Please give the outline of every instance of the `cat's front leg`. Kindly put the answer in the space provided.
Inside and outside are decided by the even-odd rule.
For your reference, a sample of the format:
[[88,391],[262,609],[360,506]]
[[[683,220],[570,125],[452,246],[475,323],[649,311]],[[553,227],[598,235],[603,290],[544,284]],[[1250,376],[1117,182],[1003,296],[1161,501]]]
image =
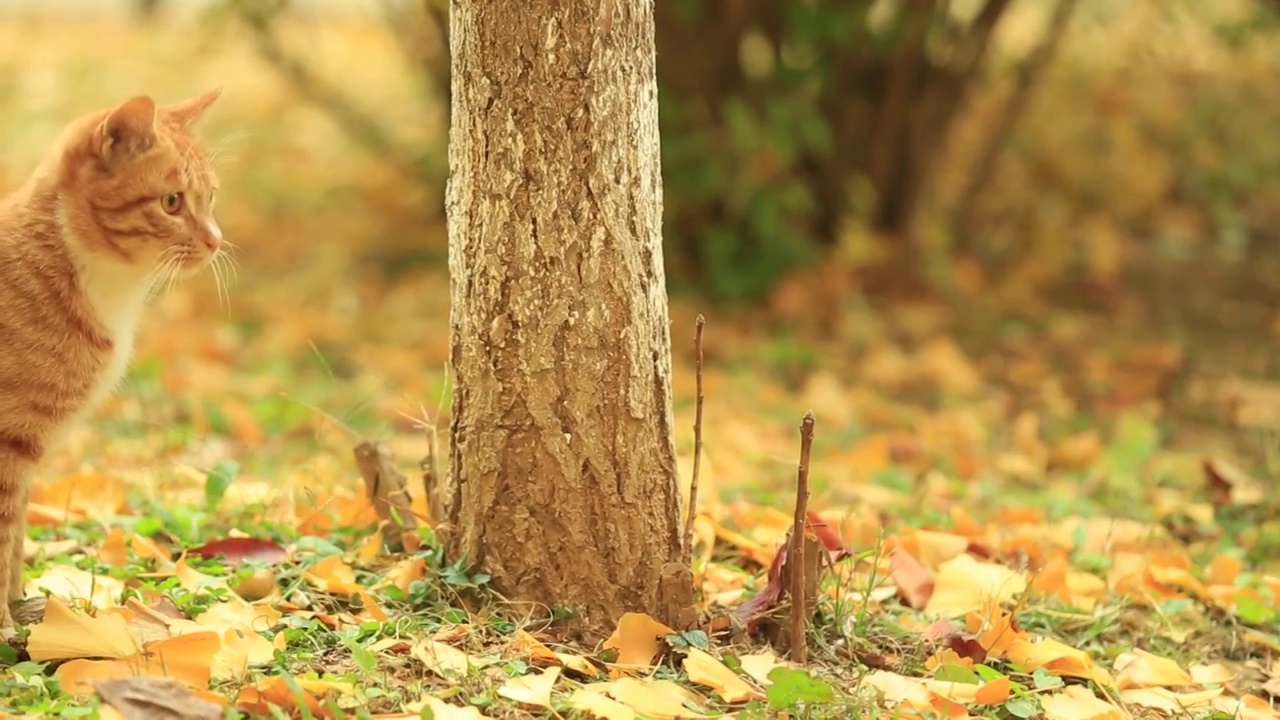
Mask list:
[[0,597],[7,601],[0,603],[0,640],[8,640],[16,633],[10,607],[11,602],[22,598],[23,541],[26,527],[25,518],[29,476],[40,455],[38,445],[0,434]]

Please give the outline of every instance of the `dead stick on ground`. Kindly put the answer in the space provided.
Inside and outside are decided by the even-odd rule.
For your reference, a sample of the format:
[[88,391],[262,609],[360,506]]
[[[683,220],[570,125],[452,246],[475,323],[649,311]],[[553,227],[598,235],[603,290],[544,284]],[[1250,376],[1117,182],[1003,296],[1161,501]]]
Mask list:
[[696,317],[694,342],[695,344],[696,392],[694,432],[694,451],[687,519],[684,536],[684,546],[686,563],[692,568],[694,533],[697,511],[697,502],[700,468],[700,457],[702,449],[702,427],[704,396],[703,387],[703,331],[706,319],[700,314]]
[[384,444],[375,440],[366,440],[357,444],[353,450],[356,465],[365,482],[368,495],[381,521],[384,544],[393,547],[402,547],[409,552],[414,552],[418,549],[417,522],[412,510],[405,476],[396,469],[391,452]]
[[805,414],[800,427],[801,447],[798,471],[795,513],[787,564],[790,569],[791,621],[792,661],[802,664],[807,662],[807,640],[805,630],[806,610],[807,606],[804,589],[805,581],[805,560],[804,556],[808,494],[808,474],[815,421],[814,412],[810,411]]

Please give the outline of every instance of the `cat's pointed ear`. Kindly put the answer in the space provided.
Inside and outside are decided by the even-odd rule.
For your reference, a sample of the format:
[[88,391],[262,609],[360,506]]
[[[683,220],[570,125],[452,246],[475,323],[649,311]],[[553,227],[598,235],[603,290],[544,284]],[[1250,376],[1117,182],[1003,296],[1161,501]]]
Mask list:
[[164,107],[161,111],[174,122],[179,128],[186,129],[193,125],[220,96],[223,88],[219,87],[212,90],[184,101]]
[[99,158],[109,166],[144,152],[152,146],[156,138],[155,126],[156,106],[153,100],[146,96],[138,96],[126,101],[112,110],[97,128],[94,145]]

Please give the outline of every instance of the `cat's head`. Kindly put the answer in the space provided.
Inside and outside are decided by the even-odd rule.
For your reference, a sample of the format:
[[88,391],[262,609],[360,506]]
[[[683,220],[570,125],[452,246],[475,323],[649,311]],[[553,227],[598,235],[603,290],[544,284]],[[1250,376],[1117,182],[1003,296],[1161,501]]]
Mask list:
[[87,115],[67,127],[57,158],[62,214],[75,240],[88,255],[150,271],[189,276],[204,267],[222,248],[222,234],[213,214],[218,182],[207,151],[192,133],[195,124],[221,93],[220,88],[173,105],[159,106],[148,96],[136,96],[115,107]]

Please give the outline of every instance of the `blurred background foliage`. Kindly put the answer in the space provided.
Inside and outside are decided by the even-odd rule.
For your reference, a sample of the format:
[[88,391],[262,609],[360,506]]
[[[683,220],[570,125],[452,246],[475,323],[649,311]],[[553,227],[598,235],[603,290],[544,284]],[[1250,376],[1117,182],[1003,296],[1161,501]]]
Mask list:
[[[838,0],[658,0],[657,26],[668,260],[673,289],[721,301],[756,302],[775,297],[788,280],[834,288],[854,282],[870,292],[995,289],[1014,281],[1022,292],[1062,292],[1106,306],[1127,282],[1214,273],[1225,286],[1265,293],[1279,268],[1267,249],[1280,226],[1280,161],[1276,3],[1255,0]],[[174,93],[190,91],[194,73],[228,85],[230,103],[274,122],[223,115],[226,126],[252,134],[232,142],[234,156],[253,156],[233,180],[274,221],[270,252],[288,256],[308,234],[310,221],[334,233],[327,216],[359,211],[362,268],[397,275],[421,263],[438,265],[445,255],[442,208],[448,115],[448,0],[376,0],[342,4],[310,0],[218,0],[192,4],[141,0],[129,19],[152,49],[139,62],[203,60]],[[25,74],[15,57],[0,80],[0,97],[18,109],[40,80]],[[169,52],[155,47],[173,16],[186,17]],[[325,165],[325,158],[355,146],[364,160]],[[9,153],[0,172],[21,172],[22,161]],[[67,111],[36,102],[51,121]],[[47,129],[26,122],[24,133]],[[227,57],[239,57],[229,77]]]
[[[1105,304],[1126,280],[1212,267],[1232,285],[1265,286],[1278,269],[1265,251],[1280,225],[1280,143],[1273,139],[1277,119],[1275,2],[1173,0],[790,0],[786,2],[659,0],[657,22],[668,258],[674,286],[724,301],[757,301],[768,297],[788,275],[832,262],[892,286],[998,283],[1009,277],[1086,294]],[[445,108],[448,96],[447,7],[445,0],[384,0],[365,9],[385,20],[380,30],[402,54],[403,71],[421,95],[418,115],[387,117],[359,93],[349,93],[308,47],[305,33],[290,45],[282,32],[308,14],[306,5],[275,0],[226,0],[221,8],[238,27],[250,29],[265,64],[399,174],[438,219],[444,172]],[[409,256],[438,259],[440,247],[387,247],[383,260],[393,267]],[[818,282],[838,281],[829,270]]]

